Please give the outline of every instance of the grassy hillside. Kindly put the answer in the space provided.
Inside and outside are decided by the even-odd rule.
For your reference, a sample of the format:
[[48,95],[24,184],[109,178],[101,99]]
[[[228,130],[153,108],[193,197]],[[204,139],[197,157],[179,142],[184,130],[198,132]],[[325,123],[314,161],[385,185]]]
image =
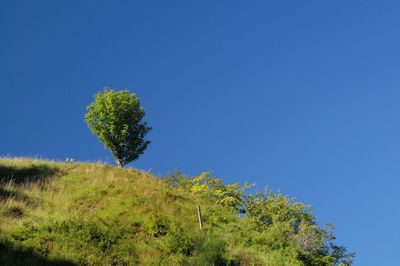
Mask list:
[[[16,158],[0,158],[0,265],[281,265],[341,265],[349,265],[351,260],[345,249],[332,243],[333,235],[327,230],[319,228],[307,207],[284,196],[271,194],[246,195],[231,193],[227,198],[227,188],[239,191],[237,187],[221,186],[200,180],[195,181],[176,175],[165,179],[155,178],[149,173],[131,169],[122,170],[109,165],[90,163],[64,163]],[[197,205],[201,205],[204,229],[200,231],[197,218]],[[241,205],[232,199],[241,201],[240,197],[247,200]],[[239,218],[238,207],[244,212]]]

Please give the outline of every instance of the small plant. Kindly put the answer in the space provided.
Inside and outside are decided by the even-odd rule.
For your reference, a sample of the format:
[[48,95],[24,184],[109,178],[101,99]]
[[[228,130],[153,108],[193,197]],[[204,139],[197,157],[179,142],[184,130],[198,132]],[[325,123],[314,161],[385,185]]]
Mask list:
[[169,222],[167,218],[161,215],[153,215],[150,220],[147,226],[147,230],[148,235],[155,237],[163,236],[167,234],[169,232],[170,228]]
[[226,244],[222,238],[218,235],[212,233],[208,233],[199,241],[196,252],[197,253],[192,265],[235,265],[235,263],[226,259],[224,255],[225,251],[225,246]]
[[188,256],[192,255],[193,251],[194,251],[195,245],[193,237],[190,232],[183,227],[183,226],[176,224],[174,224],[171,229],[171,234],[168,239],[167,237],[166,244],[167,248],[170,252],[175,253],[179,253]]

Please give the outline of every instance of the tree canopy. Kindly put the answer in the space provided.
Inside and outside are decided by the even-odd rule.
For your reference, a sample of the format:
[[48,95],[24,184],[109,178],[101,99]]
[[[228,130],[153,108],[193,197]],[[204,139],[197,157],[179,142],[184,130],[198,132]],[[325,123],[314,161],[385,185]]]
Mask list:
[[86,123],[91,130],[112,154],[118,166],[122,167],[128,163],[137,160],[151,142],[144,138],[151,129],[146,122],[142,121],[145,115],[145,111],[141,105],[138,97],[134,94],[125,89],[117,91],[107,88],[102,92],[96,94],[94,102],[87,106],[88,111],[85,116]]

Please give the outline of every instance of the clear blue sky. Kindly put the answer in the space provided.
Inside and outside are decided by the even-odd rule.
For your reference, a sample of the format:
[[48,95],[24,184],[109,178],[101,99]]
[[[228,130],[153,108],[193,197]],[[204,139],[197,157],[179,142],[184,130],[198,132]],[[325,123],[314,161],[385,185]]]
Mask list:
[[37,156],[59,160],[71,157],[84,161],[113,161],[110,155],[90,132],[84,123],[85,108],[92,100],[92,96],[106,86],[116,89],[127,88],[137,93],[147,112],[146,119],[153,129],[149,137],[153,142],[144,155],[130,166],[149,169],[160,176],[175,169],[194,176],[207,169],[228,182],[246,181],[257,184],[259,190],[267,185],[313,206],[318,220],[322,224],[333,222],[336,226],[337,242],[358,253],[355,265],[393,265],[400,261],[398,246],[400,167],[400,3],[396,1],[99,1],[2,1],[0,7],[0,154],[14,156]]

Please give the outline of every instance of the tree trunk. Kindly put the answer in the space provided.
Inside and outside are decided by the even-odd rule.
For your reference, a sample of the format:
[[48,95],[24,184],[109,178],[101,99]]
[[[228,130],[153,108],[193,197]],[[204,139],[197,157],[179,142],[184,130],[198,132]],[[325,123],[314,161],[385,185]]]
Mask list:
[[123,168],[123,165],[121,161],[117,158],[115,158],[116,163],[119,168]]

